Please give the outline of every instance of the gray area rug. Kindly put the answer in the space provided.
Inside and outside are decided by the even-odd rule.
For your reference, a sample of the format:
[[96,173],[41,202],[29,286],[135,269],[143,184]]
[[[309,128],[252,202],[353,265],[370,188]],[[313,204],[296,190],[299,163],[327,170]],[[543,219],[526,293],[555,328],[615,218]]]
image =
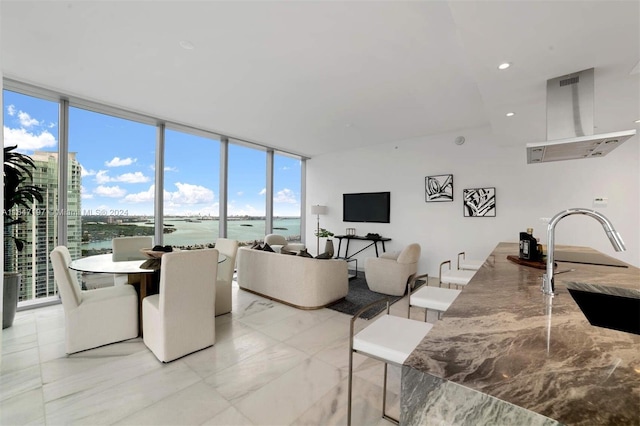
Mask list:
[[[358,310],[372,302],[383,299],[389,299],[389,303],[393,304],[404,296],[392,296],[371,291],[368,287],[363,272],[358,272],[356,278],[349,280],[349,290],[347,295],[344,299],[340,300],[326,308],[353,316]],[[381,303],[374,306],[370,309],[362,313],[361,318],[369,320],[387,308],[385,303]],[[415,283],[417,287],[421,286],[425,282],[420,280]]]

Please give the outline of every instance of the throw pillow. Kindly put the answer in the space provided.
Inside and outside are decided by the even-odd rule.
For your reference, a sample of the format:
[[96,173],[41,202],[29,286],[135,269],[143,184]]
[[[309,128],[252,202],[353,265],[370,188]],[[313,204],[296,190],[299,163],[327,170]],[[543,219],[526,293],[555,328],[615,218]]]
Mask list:
[[275,252],[268,243],[265,243],[263,249],[263,251],[271,252]]
[[294,255],[296,255],[296,252],[285,249],[287,248],[282,247],[280,251],[281,254]]
[[263,249],[259,241],[255,240],[254,241],[250,248],[252,249],[261,250]]
[[322,253],[317,256],[316,255],[316,259],[330,259],[332,258],[332,254],[329,252],[325,252],[323,253]]
[[307,252],[307,249],[301,249],[297,256],[304,257],[313,258],[313,256]]

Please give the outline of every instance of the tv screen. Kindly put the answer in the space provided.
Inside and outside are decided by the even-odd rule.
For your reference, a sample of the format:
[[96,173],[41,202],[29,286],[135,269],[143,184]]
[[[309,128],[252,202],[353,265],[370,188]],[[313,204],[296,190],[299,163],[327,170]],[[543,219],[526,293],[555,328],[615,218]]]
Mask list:
[[390,223],[390,192],[378,192],[374,193],[363,193],[343,194],[343,222],[367,222]]

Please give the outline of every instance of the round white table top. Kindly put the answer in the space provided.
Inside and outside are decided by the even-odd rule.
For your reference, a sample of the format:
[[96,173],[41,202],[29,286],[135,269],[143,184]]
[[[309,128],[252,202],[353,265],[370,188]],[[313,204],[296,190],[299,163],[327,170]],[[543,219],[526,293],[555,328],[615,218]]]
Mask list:
[[[82,272],[104,273],[121,274],[152,273],[158,267],[149,269],[143,267],[145,263],[149,264],[151,259],[147,259],[124,261],[113,261],[111,252],[106,254],[96,255],[73,260],[68,266],[71,269]],[[220,252],[218,260],[218,263],[225,261],[228,257]],[[160,261],[155,264],[159,265]]]

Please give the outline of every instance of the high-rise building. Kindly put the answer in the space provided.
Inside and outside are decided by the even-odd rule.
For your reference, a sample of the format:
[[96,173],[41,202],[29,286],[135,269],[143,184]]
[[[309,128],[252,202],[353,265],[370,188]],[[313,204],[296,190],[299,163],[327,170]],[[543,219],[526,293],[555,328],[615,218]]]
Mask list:
[[34,202],[32,211],[19,211],[26,222],[15,226],[12,231],[15,237],[25,240],[25,248],[19,252],[11,247],[5,247],[15,270],[22,274],[22,282],[18,301],[23,301],[57,295],[49,253],[57,244],[57,233],[61,216],[65,215],[67,219],[68,248],[72,257],[77,258],[81,256],[81,168],[74,153],[69,153],[68,168],[68,183],[67,187],[68,209],[63,211],[58,210],[59,189],[58,184],[58,153],[54,152],[37,151],[31,156],[35,165],[32,184],[42,189],[43,203]]

